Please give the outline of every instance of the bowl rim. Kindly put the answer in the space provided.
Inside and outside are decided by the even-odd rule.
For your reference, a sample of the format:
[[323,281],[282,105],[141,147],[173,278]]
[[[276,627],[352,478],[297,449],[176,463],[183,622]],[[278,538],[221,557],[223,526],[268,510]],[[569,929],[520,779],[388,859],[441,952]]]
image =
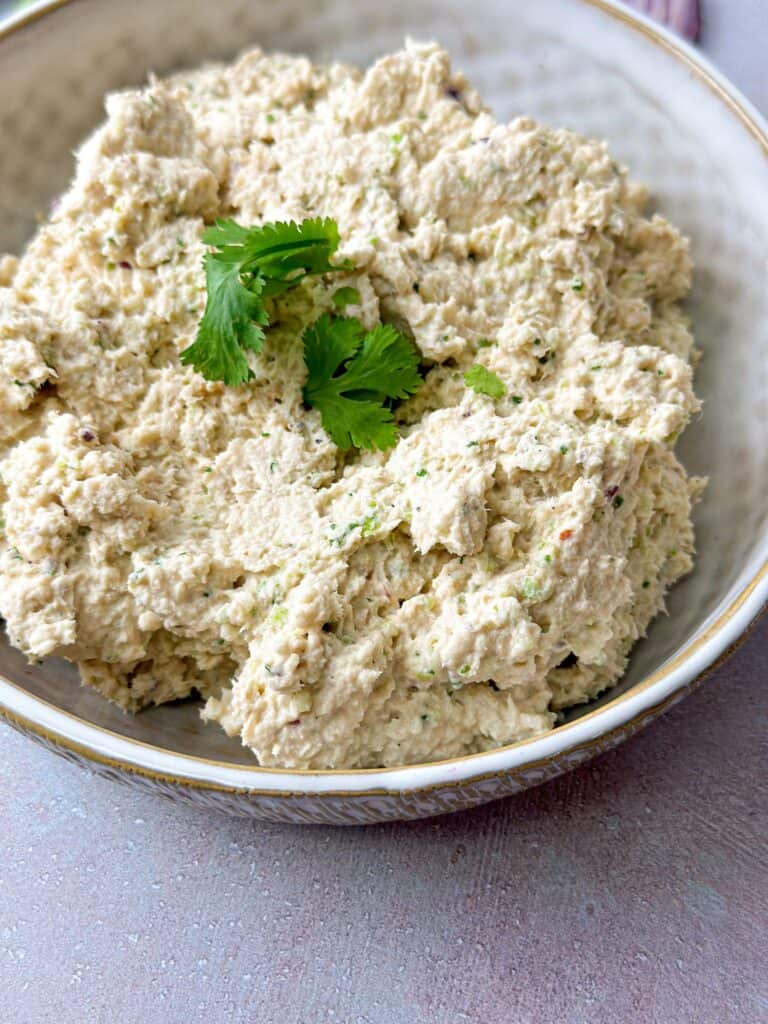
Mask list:
[[[245,765],[173,751],[129,737],[88,722],[27,691],[0,674],[0,718],[61,750],[99,765],[183,787],[274,797],[322,796],[331,797],[372,796],[395,793],[402,796],[536,770],[575,752],[610,745],[611,737],[626,735],[660,713],[694,687],[739,645],[768,602],[768,559],[749,571],[749,579],[694,640],[625,692],[553,731],[480,753],[400,767],[357,769],[290,769]],[[677,60],[728,109],[757,142],[768,161],[768,123],[757,110],[700,52],[664,27],[613,0],[579,0],[638,33]],[[74,6],[79,0],[40,0],[31,7],[12,16],[0,25],[0,42],[62,8]]]

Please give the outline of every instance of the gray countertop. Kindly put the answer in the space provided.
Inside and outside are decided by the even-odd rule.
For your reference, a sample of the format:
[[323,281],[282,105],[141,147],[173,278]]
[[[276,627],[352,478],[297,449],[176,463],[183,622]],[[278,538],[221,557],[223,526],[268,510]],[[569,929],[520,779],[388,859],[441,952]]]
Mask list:
[[[2,725],[0,731],[0,1024],[108,1024],[242,1021],[263,1024],[439,1024],[466,1021],[502,1024],[732,1024],[768,1023],[768,790],[766,786],[768,698],[768,616],[732,658],[691,697],[633,740],[581,769],[521,796],[454,816],[416,823],[349,829],[260,825],[195,811],[117,786],[60,760]],[[768,110],[768,84],[764,54],[768,33],[764,0],[705,0],[704,49],[762,110]]]

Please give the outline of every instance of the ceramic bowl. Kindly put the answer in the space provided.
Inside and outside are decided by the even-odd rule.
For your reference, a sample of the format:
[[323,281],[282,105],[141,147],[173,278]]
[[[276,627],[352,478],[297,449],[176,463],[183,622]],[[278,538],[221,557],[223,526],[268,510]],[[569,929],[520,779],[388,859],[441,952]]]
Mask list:
[[544,781],[625,739],[690,691],[745,630],[768,597],[768,298],[765,241],[768,236],[768,134],[761,118],[697,53],[663,30],[604,0],[549,0],[511,5],[503,0],[390,0],[385,4],[347,0],[228,0],[225,5],[198,0],[62,0],[37,6],[0,30],[0,129],[0,249],[18,250],[72,171],[71,149],[100,119],[103,92],[182,66],[232,55],[251,44],[364,63],[400,45],[405,35],[444,42],[501,119],[523,113],[608,140],[616,156],[650,187],[653,203],[690,237],[697,268],[690,309],[702,354],[697,383],[705,410],[680,443],[688,470],[711,477],[696,519],[699,553],[696,571],[671,593],[668,610],[633,653],[627,678],[599,701],[574,712],[553,733],[483,754],[443,762],[389,770],[312,772],[265,770],[216,726],[204,726],[194,705],[158,708],[130,719],[79,684],[73,668],[57,660],[31,667],[4,642],[0,648],[0,709],[10,722],[68,758],[94,766],[98,771],[180,800],[253,817],[300,822],[355,823],[425,816],[477,804]]

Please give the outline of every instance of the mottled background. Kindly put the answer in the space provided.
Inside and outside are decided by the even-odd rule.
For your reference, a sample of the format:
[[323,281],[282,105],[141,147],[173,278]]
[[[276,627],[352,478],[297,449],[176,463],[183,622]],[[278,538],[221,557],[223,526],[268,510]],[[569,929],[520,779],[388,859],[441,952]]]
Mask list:
[[[349,829],[256,825],[178,807],[82,772],[0,725],[0,1024],[155,1024],[241,1022],[264,1024],[449,1024],[465,1021],[501,1024],[754,1024],[768,1021],[768,791],[766,787],[768,696],[768,617],[738,652],[693,696],[634,740],[576,772],[521,796],[459,815],[415,824]],[[766,0],[704,0],[702,46],[763,111],[768,111]]]

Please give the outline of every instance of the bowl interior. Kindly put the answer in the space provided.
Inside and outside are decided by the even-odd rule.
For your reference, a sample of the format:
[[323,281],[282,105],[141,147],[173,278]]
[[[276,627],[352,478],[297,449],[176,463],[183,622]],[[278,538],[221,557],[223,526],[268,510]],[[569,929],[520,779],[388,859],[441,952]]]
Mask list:
[[[629,675],[603,701],[627,689],[691,642],[749,580],[768,554],[768,447],[763,436],[768,418],[768,295],[764,238],[768,237],[768,155],[722,98],[654,40],[589,2],[549,0],[511,6],[502,0],[478,0],[469,7],[455,0],[389,1],[315,0],[310,18],[303,0],[228,0],[225,6],[198,0],[132,0],[73,0],[67,6],[0,39],[0,127],[6,143],[0,150],[0,250],[18,251],[72,171],[71,151],[100,118],[103,92],[182,66],[231,55],[253,44],[361,64],[400,45],[405,35],[443,41],[501,119],[523,114],[608,140],[616,157],[630,166],[633,177],[649,184],[653,205],[690,236],[697,270],[689,307],[702,356],[697,388],[705,403],[702,415],[684,436],[680,450],[689,471],[711,477],[696,517],[699,554],[696,570],[670,594],[667,617],[661,616],[633,655]],[[202,725],[195,704],[159,708],[130,719],[78,684],[76,671],[58,660],[32,667],[3,640],[0,644],[0,674],[84,720],[167,749],[239,764],[253,763],[250,755],[215,726]]]

